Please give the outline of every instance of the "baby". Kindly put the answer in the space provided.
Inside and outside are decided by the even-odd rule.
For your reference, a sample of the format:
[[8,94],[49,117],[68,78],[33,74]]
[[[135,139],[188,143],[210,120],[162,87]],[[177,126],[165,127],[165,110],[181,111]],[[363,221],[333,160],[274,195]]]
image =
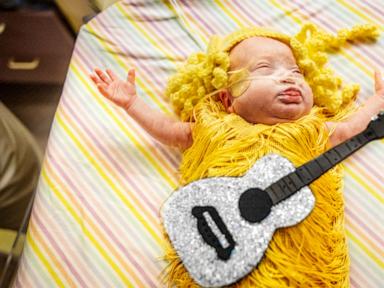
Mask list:
[[[309,113],[313,105],[313,94],[297,64],[292,52],[289,46],[277,40],[263,37],[253,37],[242,41],[231,50],[230,55],[231,62],[229,70],[235,70],[246,65],[250,62],[254,63],[250,70],[252,76],[261,76],[254,80],[246,91],[239,97],[233,97],[228,89],[218,91],[220,100],[228,113],[235,113],[250,123],[271,125],[284,122],[294,121]],[[150,134],[164,145],[177,146],[184,150],[190,147],[193,141],[192,136],[193,122],[181,122],[165,115],[151,108],[141,99],[136,95],[135,80],[135,70],[130,68],[126,81],[119,78],[108,68],[105,73],[96,67],[95,74],[90,76],[98,88],[101,94],[122,108]],[[384,109],[384,84],[380,72],[375,70],[375,95],[365,102],[363,107],[344,121],[339,123],[327,123],[328,129],[333,132],[330,136],[330,144],[336,145],[363,131],[373,116]]]
[[[201,82],[191,79],[184,83],[178,79],[178,84],[167,90],[175,105],[176,111],[181,114],[184,121],[177,120],[149,107],[137,96],[135,86],[135,69],[129,69],[127,80],[121,80],[108,68],[105,73],[98,68],[91,77],[101,94],[122,108],[150,134],[163,144],[180,147],[184,152],[184,159],[181,168],[184,183],[205,177],[218,176],[238,176],[244,174],[253,162],[267,153],[276,152],[285,156],[296,165],[305,163],[332,146],[339,144],[364,130],[373,116],[384,110],[384,85],[380,72],[375,71],[375,94],[367,100],[361,108],[352,113],[351,103],[355,95],[341,101],[332,111],[321,99],[323,82],[316,81],[319,71],[329,72],[325,66],[326,59],[309,62],[303,55],[314,48],[307,38],[308,32],[312,32],[312,38],[330,37],[328,41],[336,39],[310,25],[303,28],[297,36],[290,38],[262,28],[255,28],[231,35],[224,41],[208,49],[208,53],[219,55],[208,59],[199,54],[185,65],[204,63],[201,67],[210,67],[212,81],[201,90]],[[274,237],[263,260],[255,271],[235,285],[267,287],[348,287],[348,260],[343,223],[343,205],[341,192],[340,168],[335,168],[318,179],[311,187],[316,198],[316,208],[306,220],[296,226],[279,230]],[[168,277],[170,283],[182,286],[194,285],[174,252],[170,251],[167,258],[171,262]],[[192,108],[180,105],[180,89],[191,82],[196,86],[195,94],[204,93],[200,100],[192,97]],[[343,41],[374,37],[372,27],[351,29]],[[221,61],[223,51],[228,54],[230,65],[214,64]],[[217,84],[222,76],[220,70],[214,70],[220,66],[224,71],[224,84]],[[334,93],[342,88],[340,81],[336,81]],[[333,47],[318,47],[319,53]],[[324,55],[316,54],[318,58]]]

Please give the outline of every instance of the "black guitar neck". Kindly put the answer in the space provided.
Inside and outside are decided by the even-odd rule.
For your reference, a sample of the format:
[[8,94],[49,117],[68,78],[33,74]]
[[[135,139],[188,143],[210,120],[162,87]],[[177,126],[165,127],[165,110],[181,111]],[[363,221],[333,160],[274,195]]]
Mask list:
[[366,130],[329,150],[318,157],[295,169],[295,171],[287,175],[265,189],[274,204],[276,204],[282,201],[314,181],[330,169],[358,150],[371,141],[377,139],[377,136],[374,130],[368,127]]

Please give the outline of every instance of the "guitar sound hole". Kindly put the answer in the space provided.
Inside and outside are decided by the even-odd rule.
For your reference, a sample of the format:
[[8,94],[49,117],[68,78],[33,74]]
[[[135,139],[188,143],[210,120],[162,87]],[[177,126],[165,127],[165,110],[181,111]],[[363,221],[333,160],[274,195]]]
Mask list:
[[247,221],[251,223],[256,223],[260,222],[269,215],[273,203],[271,199],[266,191],[256,188],[251,188],[242,193],[239,200],[239,208],[241,216]]

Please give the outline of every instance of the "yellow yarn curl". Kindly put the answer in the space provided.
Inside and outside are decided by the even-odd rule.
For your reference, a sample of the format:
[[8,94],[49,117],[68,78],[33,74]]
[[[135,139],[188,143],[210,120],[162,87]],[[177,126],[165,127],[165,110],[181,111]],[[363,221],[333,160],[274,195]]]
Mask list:
[[190,56],[185,64],[180,67],[177,72],[169,81],[165,93],[171,101],[175,110],[183,121],[193,121],[193,109],[200,100],[216,91],[229,87],[230,64],[229,53],[234,46],[243,40],[255,36],[270,37],[290,45],[298,64],[313,92],[315,105],[326,108],[330,114],[334,114],[341,108],[354,100],[360,87],[356,84],[342,86],[342,79],[336,76],[332,70],[326,66],[328,58],[326,53],[336,50],[345,45],[346,41],[353,41],[357,40],[364,41],[377,38],[379,34],[378,28],[372,24],[357,25],[350,29],[340,30],[335,36],[322,30],[311,24],[305,24],[297,35],[290,37],[284,34],[264,28],[258,27],[243,28],[229,35],[223,39],[217,36],[213,36],[210,42],[206,53],[199,52]]
[[337,35],[333,35],[321,30],[313,24],[306,24],[297,35],[291,38],[290,45],[297,60],[298,64],[313,92],[315,105],[327,108],[328,112],[333,114],[356,98],[359,88],[359,84],[351,84],[343,86],[341,78],[335,75],[333,71],[326,66],[328,59],[326,52],[331,52],[340,49],[348,41],[363,41],[376,39],[379,35],[378,27],[369,24],[363,25],[357,25],[350,29],[343,29],[338,31]]

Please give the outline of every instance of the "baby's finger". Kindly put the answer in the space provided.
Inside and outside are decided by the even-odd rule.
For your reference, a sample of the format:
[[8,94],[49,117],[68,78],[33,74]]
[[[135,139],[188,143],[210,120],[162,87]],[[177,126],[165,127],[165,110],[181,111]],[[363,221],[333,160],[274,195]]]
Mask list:
[[117,80],[118,78],[117,77],[112,70],[108,69],[106,71],[109,76],[112,80],[113,81]]
[[92,80],[96,85],[100,83],[101,83],[101,81],[96,75],[92,74],[89,75]]
[[375,90],[376,92],[384,90],[384,81],[383,81],[381,72],[379,70],[375,70]]
[[128,71],[127,81],[132,84],[134,85],[135,83],[135,71],[133,68]]
[[107,85],[103,83],[99,83],[98,85],[97,83],[97,88],[98,88],[101,94],[107,98],[109,98],[110,95],[109,94],[107,91]]
[[101,80],[108,84],[111,82],[111,79],[101,70],[97,68],[96,67],[95,71],[97,75],[98,75]]

